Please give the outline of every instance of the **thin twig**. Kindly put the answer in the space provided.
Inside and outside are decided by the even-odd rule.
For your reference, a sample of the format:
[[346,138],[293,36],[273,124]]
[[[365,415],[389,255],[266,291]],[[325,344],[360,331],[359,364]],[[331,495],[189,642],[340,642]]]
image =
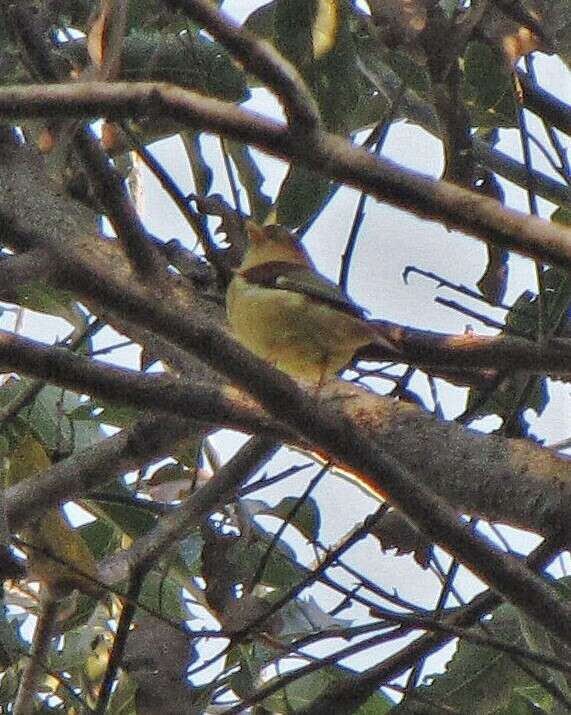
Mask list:
[[160,255],[139,217],[135,207],[124,187],[123,180],[101,147],[93,132],[86,127],[75,135],[74,144],[83,161],[83,167],[91,181],[98,199],[104,208],[108,218],[124,248],[130,263],[144,280],[161,271]]
[[47,662],[50,648],[51,638],[54,631],[58,608],[58,601],[46,593],[42,597],[40,614],[36,626],[33,638],[31,653],[20,682],[13,710],[14,715],[30,715],[34,710],[34,702],[39,690],[40,679],[44,673],[43,664]]
[[126,600],[123,604],[110,656],[100,688],[94,715],[105,715],[117,674],[122,662],[129,632],[137,607],[137,603],[142,589],[147,571],[137,570],[131,574]]
[[[342,289],[347,293],[350,267],[357,240],[365,215],[365,207],[368,196],[365,192],[361,192],[348,239],[342,259],[339,279],[339,283]],[[400,102],[405,90],[405,85],[403,84],[399,92],[391,103],[390,108],[383,119],[371,133],[367,139],[367,142],[371,142],[373,154],[380,155],[386,140],[394,118],[398,111]]]
[[[450,634],[432,632],[422,636],[398,653],[387,658],[381,663],[331,688],[301,711],[300,715],[319,715],[333,708],[336,713],[344,714],[352,712],[368,699],[380,686],[404,672],[414,665],[420,657],[442,646],[454,637]],[[448,625],[467,627],[479,621],[482,615],[495,609],[502,601],[493,591],[486,591],[478,596],[465,608],[454,615],[447,621]],[[530,568],[542,569],[566,543],[566,535],[561,532],[539,545],[526,559]]]
[[257,584],[261,581],[270,558],[273,551],[276,547],[287,527],[293,520],[308,499],[311,493],[329,470],[330,464],[325,464],[313,478],[309,482],[304,491],[298,498],[290,511],[284,519],[273,536],[272,540],[262,557],[248,587],[248,591],[252,592]]
[[134,147],[137,154],[159,182],[164,191],[168,194],[183,216],[188,222],[195,233],[208,261],[219,269],[218,250],[208,230],[204,217],[193,209],[186,196],[175,183],[172,177],[161,164],[128,126],[126,122],[122,122],[121,127]]

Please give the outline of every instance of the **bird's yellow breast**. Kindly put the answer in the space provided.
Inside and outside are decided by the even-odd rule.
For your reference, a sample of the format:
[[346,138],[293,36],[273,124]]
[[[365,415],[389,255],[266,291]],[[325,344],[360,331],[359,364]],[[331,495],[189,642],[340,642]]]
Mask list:
[[227,292],[227,313],[234,335],[248,349],[290,375],[314,382],[322,382],[338,373],[353,357],[357,348],[371,341],[371,331],[363,321],[345,312],[296,292],[263,287],[249,283],[237,273],[232,280]]

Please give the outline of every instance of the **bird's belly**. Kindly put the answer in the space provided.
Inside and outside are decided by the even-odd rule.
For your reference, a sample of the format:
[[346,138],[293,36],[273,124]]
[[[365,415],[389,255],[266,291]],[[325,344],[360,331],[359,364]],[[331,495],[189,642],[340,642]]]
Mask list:
[[[365,343],[363,323],[355,317],[295,292],[250,286],[239,277],[234,277],[227,294],[228,317],[234,334],[243,345],[280,369],[294,376],[317,382],[336,373],[351,360],[357,348]],[[237,281],[242,281],[238,290]]]

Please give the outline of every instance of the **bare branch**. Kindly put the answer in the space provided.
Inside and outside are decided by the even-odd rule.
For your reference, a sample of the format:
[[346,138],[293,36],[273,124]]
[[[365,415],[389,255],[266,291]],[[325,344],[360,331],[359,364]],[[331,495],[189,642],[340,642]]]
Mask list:
[[[5,371],[18,370],[19,373],[38,378],[80,393],[88,393],[101,399],[130,406],[134,408],[170,414],[183,419],[187,418],[198,419],[204,425],[213,424],[239,428],[255,432],[266,432],[274,425],[255,403],[239,400],[236,391],[223,384],[181,380],[169,375],[148,375],[132,370],[114,367],[74,354],[63,348],[49,348],[31,340],[9,333],[0,331],[0,364]],[[294,435],[283,427],[280,431],[283,438]]]
[[[457,513],[465,512],[547,533],[559,524],[563,526],[571,503],[571,460],[530,442],[483,435],[454,423],[440,421],[416,407],[363,391],[340,381],[324,387],[314,402],[315,410],[321,404],[336,410],[413,472],[418,483],[426,484],[453,505]],[[208,383],[178,379],[167,375],[148,375],[100,364],[62,349],[46,347],[22,337],[0,334],[0,363],[7,359],[22,372],[49,379],[55,384],[120,404],[170,415],[170,419],[156,417],[152,421],[153,429],[163,421],[166,443],[157,445],[157,455],[176,442],[179,432],[190,418],[203,427],[213,424],[264,434],[307,449],[309,444],[239,392],[223,386],[219,380]],[[138,437],[118,435],[82,453],[52,467],[33,488],[23,483],[9,491],[10,519],[19,518],[14,511],[30,516],[43,506],[56,504],[100,486],[98,466],[108,450],[114,464],[128,458],[135,458],[125,469],[131,469],[145,461],[122,450],[138,443]],[[358,477],[378,493],[384,490],[383,478],[377,481],[366,473],[358,472]],[[144,424],[129,429],[143,430],[146,439],[151,427]],[[428,463],[420,454],[432,454]]]

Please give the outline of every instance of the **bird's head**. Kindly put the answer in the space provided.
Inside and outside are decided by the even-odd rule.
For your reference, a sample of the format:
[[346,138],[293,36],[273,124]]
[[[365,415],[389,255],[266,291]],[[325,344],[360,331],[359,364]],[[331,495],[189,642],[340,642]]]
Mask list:
[[249,244],[241,265],[241,270],[247,269],[260,264],[275,261],[299,264],[306,266],[311,264],[309,257],[297,237],[282,225],[271,225],[262,227],[251,221],[247,221],[246,228],[249,239]]

